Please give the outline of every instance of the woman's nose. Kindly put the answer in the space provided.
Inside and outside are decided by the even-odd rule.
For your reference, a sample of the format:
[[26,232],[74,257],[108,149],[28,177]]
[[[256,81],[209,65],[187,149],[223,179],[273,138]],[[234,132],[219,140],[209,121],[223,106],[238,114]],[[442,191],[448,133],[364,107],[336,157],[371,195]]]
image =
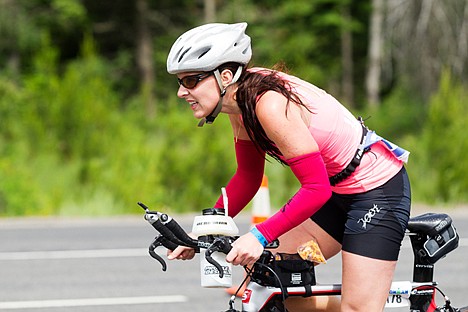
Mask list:
[[183,98],[189,94],[188,89],[187,90],[184,86],[180,85],[178,91],[177,90],[177,95],[179,98]]

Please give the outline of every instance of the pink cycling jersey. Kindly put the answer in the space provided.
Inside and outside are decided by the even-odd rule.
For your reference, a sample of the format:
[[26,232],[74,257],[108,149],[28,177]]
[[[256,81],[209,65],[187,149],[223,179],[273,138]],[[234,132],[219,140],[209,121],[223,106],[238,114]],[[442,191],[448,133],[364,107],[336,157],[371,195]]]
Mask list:
[[[294,92],[300,96],[302,101],[311,111],[310,120],[308,127],[319,148],[319,152],[301,156],[294,159],[285,159],[301,184],[299,191],[276,214],[257,226],[262,235],[269,241],[273,240],[299,224],[312,215],[324,204],[330,195],[330,187],[327,178],[333,176],[343,170],[351,162],[362,139],[362,127],[359,121],[341,104],[333,97],[320,88],[298,78],[282,73],[277,73],[281,78],[288,82]],[[370,151],[364,154],[360,165],[350,177],[332,187],[331,191],[342,194],[351,194],[364,192],[382,185],[398,173],[403,165],[382,143],[378,142],[373,144]],[[235,201],[230,203],[229,214],[234,217],[250,200],[260,185],[264,162],[264,154],[256,151],[253,142],[240,140],[236,145],[236,156],[238,163],[237,171],[226,187],[228,197],[234,196]],[[266,75],[270,70],[259,68],[248,69]],[[223,201],[221,196],[214,207],[223,207]]]
[[[302,101],[312,111],[309,127],[310,132],[317,143],[326,167],[327,172],[329,177],[333,176],[341,171],[351,162],[362,139],[362,128],[360,122],[340,103],[332,96],[323,90],[299,78],[282,73],[278,73],[282,79],[289,82],[294,91],[300,96]],[[364,154],[360,165],[350,177],[332,187],[332,191],[341,194],[348,194],[364,192],[382,185],[395,175],[404,164],[399,160],[387,149],[383,143],[376,143],[371,147],[371,151]],[[254,71],[261,71],[266,69],[253,68]]]

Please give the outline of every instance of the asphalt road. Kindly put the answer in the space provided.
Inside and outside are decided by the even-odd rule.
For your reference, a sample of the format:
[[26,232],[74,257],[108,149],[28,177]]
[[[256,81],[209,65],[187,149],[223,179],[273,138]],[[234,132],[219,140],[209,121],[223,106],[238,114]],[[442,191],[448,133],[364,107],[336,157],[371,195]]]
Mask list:
[[[150,225],[140,217],[120,217],[112,218],[74,219],[50,218],[0,219],[0,311],[35,312],[84,311],[118,312],[123,311],[141,312],[146,311],[226,311],[229,297],[222,289],[208,289],[200,287],[199,266],[199,257],[191,261],[169,261],[167,272],[162,272],[159,264],[148,255],[147,248],[156,234]],[[461,237],[460,247],[437,264],[435,278],[440,282],[440,286],[456,305],[468,304],[468,213],[455,213],[453,219]],[[336,258],[317,268],[318,281],[322,283],[332,282],[337,283],[340,279],[340,259]],[[411,280],[412,254],[407,240],[403,247],[395,279]],[[176,218],[186,230],[190,230],[193,216],[180,216]],[[249,218],[245,216],[236,221],[242,232],[249,228]],[[237,284],[243,276],[241,268],[235,268],[235,280]]]

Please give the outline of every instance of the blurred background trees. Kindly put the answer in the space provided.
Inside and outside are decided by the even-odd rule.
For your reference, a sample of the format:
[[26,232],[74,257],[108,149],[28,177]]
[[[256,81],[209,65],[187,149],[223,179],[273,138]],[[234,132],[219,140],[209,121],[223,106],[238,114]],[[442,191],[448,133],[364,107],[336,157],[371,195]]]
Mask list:
[[[224,115],[213,125],[199,130],[189,110],[176,96],[177,82],[165,71],[166,56],[174,40],[184,31],[206,22],[249,22],[248,33],[253,39],[253,65],[268,67],[282,62],[293,73],[332,93],[354,112],[370,118],[366,124],[411,151],[409,167],[415,201],[429,203],[463,203],[467,201],[468,171],[468,141],[464,132],[467,122],[468,0],[437,1],[433,0],[379,0],[357,1],[343,0],[291,1],[269,0],[176,0],[95,1],[91,0],[0,0],[0,215],[53,214],[98,214],[139,212],[135,203],[140,200],[154,206],[178,211],[197,210],[212,205],[234,170],[233,144],[227,119]],[[297,183],[292,175],[277,164],[270,162],[267,166],[273,205],[278,207],[294,193]]]

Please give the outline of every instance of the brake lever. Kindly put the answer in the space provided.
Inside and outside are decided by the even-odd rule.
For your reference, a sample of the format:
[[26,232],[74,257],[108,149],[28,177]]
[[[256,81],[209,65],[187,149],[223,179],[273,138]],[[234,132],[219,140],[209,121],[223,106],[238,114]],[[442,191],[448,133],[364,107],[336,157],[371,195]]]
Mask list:
[[156,247],[163,246],[168,249],[173,250],[177,247],[177,245],[171,242],[161,235],[157,235],[154,240],[149,247],[149,253],[151,257],[155,259],[160,263],[162,267],[162,271],[166,271],[167,267],[166,263],[161,256],[158,255],[155,251]]
[[221,252],[227,255],[232,248],[231,244],[235,241],[236,237],[219,237],[214,240],[214,241],[207,249],[205,252],[205,257],[207,261],[218,269],[220,279],[221,278],[223,278],[224,274],[222,266],[215,260],[213,259],[211,255],[216,251]]

